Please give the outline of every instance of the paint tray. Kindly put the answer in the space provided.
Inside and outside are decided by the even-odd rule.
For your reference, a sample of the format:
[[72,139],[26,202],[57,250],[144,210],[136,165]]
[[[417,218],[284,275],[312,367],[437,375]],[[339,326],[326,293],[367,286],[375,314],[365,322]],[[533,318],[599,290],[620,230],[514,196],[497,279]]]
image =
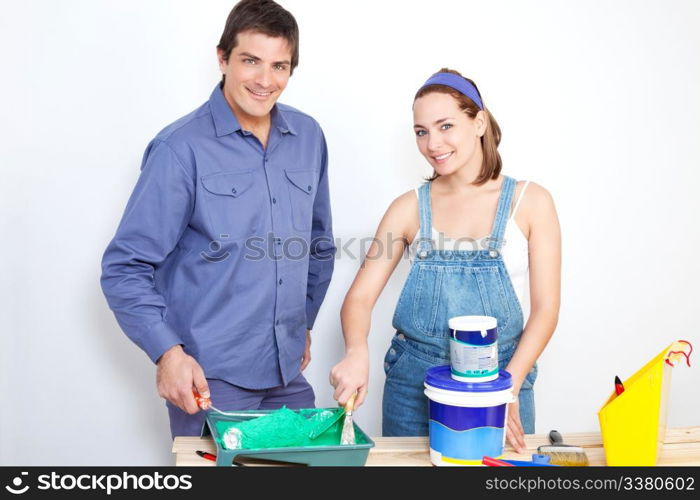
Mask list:
[[[215,443],[217,451],[216,466],[231,466],[241,458],[249,458],[267,461],[307,465],[308,466],[363,466],[374,443],[355,423],[356,445],[341,445],[340,441],[342,432],[343,418],[337,418],[333,424],[313,441],[313,445],[303,446],[248,449],[226,449],[222,443],[223,439],[218,430],[217,423],[227,422],[239,423],[272,413],[278,410],[237,411],[235,416],[211,412],[206,415],[205,421],[202,431],[202,436],[211,436]],[[342,407],[293,410],[309,418],[318,412],[328,411],[337,412],[343,412]]]
[[[628,379],[623,381],[624,391],[618,396],[614,391],[599,411],[598,414],[607,465],[612,466],[656,466],[665,436],[666,428],[667,405],[670,393],[670,383],[674,357],[679,353],[684,354],[689,366],[688,355],[683,349],[691,344],[680,340],[668,346]],[[681,341],[688,345],[683,346]]]

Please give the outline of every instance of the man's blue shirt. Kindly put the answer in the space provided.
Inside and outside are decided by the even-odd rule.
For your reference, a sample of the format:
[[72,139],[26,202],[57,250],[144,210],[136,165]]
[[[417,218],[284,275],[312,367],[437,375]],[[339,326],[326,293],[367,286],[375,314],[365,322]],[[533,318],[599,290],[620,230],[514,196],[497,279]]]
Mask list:
[[270,133],[266,149],[254,135],[242,129],[218,85],[204,105],[162,130],[147,147],[141,167],[141,173],[118,228],[103,257],[101,282],[106,298],[124,332],[155,361],[173,345],[182,344],[186,352],[196,358],[208,378],[217,378],[248,389],[268,388],[288,383],[298,375],[305,344],[305,330],[313,325],[331,279],[336,249],[332,237],[325,138],[318,123],[307,115],[278,102],[272,110]]

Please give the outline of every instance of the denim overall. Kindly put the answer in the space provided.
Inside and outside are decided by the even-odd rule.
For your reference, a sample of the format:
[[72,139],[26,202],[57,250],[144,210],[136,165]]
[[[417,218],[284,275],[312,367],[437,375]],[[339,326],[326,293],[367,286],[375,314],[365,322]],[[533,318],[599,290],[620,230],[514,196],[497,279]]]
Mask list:
[[[462,250],[433,250],[430,194],[431,182],[424,184],[419,189],[420,238],[417,243],[417,254],[399,299],[393,320],[393,327],[397,330],[384,361],[386,377],[383,400],[383,436],[424,436],[428,434],[428,398],[423,394],[425,372],[430,367],[449,364],[449,318],[464,315],[485,315],[497,318],[499,368],[504,370],[512,357],[523,330],[523,314],[500,252],[516,184],[514,179],[505,176],[500,196],[496,216],[486,249]],[[536,365],[525,378],[519,394],[520,417],[525,433],[534,433],[534,401],[533,386],[537,373]]]

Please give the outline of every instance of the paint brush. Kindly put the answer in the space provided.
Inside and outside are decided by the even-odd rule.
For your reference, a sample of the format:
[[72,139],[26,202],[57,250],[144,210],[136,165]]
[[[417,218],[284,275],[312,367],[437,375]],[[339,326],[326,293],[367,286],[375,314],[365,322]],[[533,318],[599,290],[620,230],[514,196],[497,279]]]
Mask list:
[[355,434],[353,421],[352,416],[354,406],[355,398],[355,393],[350,398],[345,405],[345,414],[341,437],[341,445],[352,445],[356,444]]
[[538,446],[538,454],[547,455],[551,457],[550,464],[566,466],[588,466],[589,462],[585,451],[582,447],[564,444],[561,434],[557,430],[552,430],[549,434],[550,445]]

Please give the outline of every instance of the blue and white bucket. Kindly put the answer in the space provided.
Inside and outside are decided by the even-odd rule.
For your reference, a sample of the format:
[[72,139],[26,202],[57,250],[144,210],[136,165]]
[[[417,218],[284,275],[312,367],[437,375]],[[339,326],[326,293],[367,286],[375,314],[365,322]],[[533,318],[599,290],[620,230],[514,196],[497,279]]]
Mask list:
[[497,341],[497,319],[489,316],[461,316],[449,318],[448,324],[450,331],[450,358],[452,378],[459,381],[472,383],[477,382],[485,382],[497,379],[499,375]]
[[501,369],[497,379],[489,382],[469,383],[458,382],[451,377],[449,364],[430,368],[426,373],[424,394],[429,398],[429,437],[431,462],[438,466],[481,465],[483,456],[498,457],[502,455],[504,446],[508,404],[514,400],[512,392],[512,376],[506,371]]

